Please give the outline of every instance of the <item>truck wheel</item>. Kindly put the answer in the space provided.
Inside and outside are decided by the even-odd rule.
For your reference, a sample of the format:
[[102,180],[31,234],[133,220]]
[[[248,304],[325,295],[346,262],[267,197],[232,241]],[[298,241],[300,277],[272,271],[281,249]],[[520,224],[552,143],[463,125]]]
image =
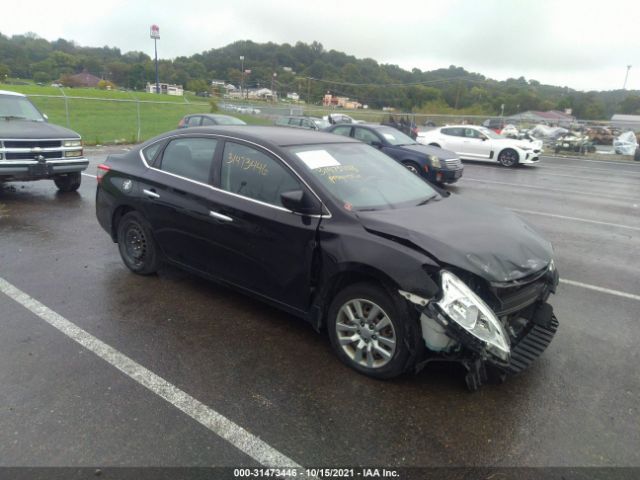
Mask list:
[[374,378],[386,379],[398,376],[414,365],[418,353],[422,351],[420,346],[421,338],[417,321],[405,304],[399,298],[395,301],[380,287],[372,283],[359,283],[347,287],[336,295],[332,302],[328,313],[327,326],[331,344],[336,354],[342,362],[361,373]]
[[126,266],[133,272],[140,275],[149,275],[155,273],[158,268],[158,250],[150,228],[148,224],[141,214],[135,211],[131,211],[123,216],[118,223],[117,228],[117,241],[121,257]]
[[498,160],[500,164],[506,167],[511,167],[516,166],[519,160],[518,157],[518,153],[512,149],[508,148],[503,150],[498,157]]
[[55,176],[53,180],[58,189],[62,192],[72,192],[77,190],[81,184],[81,172],[68,173],[70,174],[59,175]]

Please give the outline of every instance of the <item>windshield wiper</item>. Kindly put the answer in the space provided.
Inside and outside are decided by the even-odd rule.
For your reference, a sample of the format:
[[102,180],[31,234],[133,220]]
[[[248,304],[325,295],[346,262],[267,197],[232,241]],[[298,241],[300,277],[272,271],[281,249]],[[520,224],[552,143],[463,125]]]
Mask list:
[[433,196],[428,197],[417,204],[416,206],[421,206],[426,204],[430,201],[434,199],[439,195],[437,194],[431,195]]

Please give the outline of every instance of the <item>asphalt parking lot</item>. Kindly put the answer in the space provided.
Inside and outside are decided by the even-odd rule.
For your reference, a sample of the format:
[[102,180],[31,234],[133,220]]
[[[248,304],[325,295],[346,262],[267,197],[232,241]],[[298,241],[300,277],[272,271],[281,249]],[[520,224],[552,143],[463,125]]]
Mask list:
[[[562,282],[552,302],[561,326],[549,349],[529,370],[501,385],[488,385],[472,395],[465,390],[463,372],[454,367],[432,366],[417,374],[386,382],[365,378],[343,366],[332,353],[327,339],[292,317],[232,291],[167,266],[156,276],[144,278],[132,274],[123,266],[116,247],[95,220],[95,168],[113,148],[89,150],[91,164],[77,194],[58,195],[52,182],[16,183],[0,186],[0,379],[0,465],[24,466],[254,466],[274,453],[303,466],[640,466],[640,321],[640,164],[546,158],[537,166],[512,169],[466,162],[464,178],[449,191],[516,210],[553,242]],[[74,325],[93,336],[84,347],[72,339]],[[128,370],[122,366],[124,357],[137,362]]]

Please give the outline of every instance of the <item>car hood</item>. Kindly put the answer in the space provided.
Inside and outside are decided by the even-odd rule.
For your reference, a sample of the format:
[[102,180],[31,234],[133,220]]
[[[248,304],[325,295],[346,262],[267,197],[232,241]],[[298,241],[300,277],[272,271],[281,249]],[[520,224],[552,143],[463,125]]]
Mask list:
[[522,219],[508,210],[486,203],[464,199],[455,194],[437,201],[433,200],[425,205],[416,207],[357,213],[363,227],[368,231],[406,244],[410,242],[413,247],[423,251],[440,262],[472,272],[490,282],[508,282],[522,278],[539,271],[549,265],[553,252],[551,244]]
[[441,159],[453,159],[458,158],[458,155],[452,151],[428,145],[416,144],[409,145],[397,146],[391,148],[395,148],[409,151],[425,155],[434,155]]
[[79,134],[69,129],[56,125],[45,122],[40,122],[20,120],[10,120],[0,119],[0,139],[59,139],[63,138],[68,139],[80,138]]

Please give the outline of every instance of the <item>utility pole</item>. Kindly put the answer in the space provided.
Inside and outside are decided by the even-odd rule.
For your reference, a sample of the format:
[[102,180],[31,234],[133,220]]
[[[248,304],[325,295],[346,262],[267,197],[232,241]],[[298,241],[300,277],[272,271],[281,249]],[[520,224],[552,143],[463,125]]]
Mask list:
[[241,64],[241,73],[240,92],[241,95],[240,96],[242,100],[244,98],[243,94],[244,76],[244,56],[240,56]]
[[626,86],[629,73],[630,69],[631,69],[632,65],[627,65],[627,69],[623,86],[623,90],[626,90]]
[[310,96],[310,77],[307,77],[307,84],[308,82],[307,89],[307,104],[311,105]]
[[151,26],[150,33],[150,38],[154,39],[155,61],[155,66],[156,88],[156,93],[160,95],[159,79],[158,66],[157,45],[157,41],[160,37],[159,31],[159,27],[155,24]]
[[275,71],[272,76],[271,82],[271,86],[272,102],[274,102],[275,104],[276,98],[274,91],[274,83],[277,76],[277,74]]

